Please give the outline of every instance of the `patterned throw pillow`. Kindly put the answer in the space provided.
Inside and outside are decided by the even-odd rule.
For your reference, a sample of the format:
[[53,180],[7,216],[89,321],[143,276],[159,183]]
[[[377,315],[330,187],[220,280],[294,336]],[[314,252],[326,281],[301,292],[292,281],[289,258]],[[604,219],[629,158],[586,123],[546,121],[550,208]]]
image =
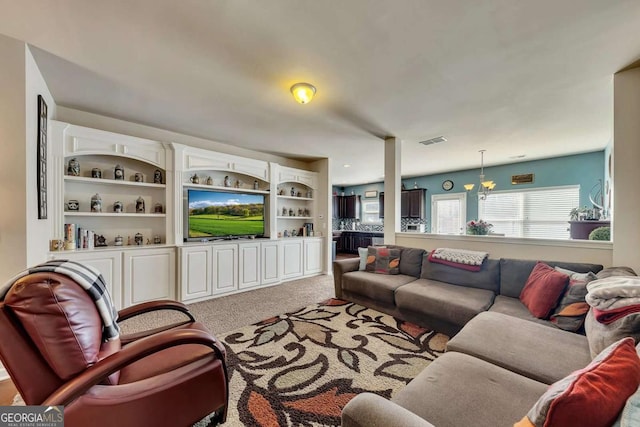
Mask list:
[[542,262],[537,262],[530,274],[519,298],[522,302],[535,317],[542,319],[547,319],[553,309],[557,304],[569,280],[568,276],[555,270],[548,265]]
[[368,256],[366,266],[366,271],[381,274],[399,274],[400,253],[400,249],[392,249],[384,247],[368,247]]
[[628,398],[634,394],[640,384],[640,360],[636,351],[633,338],[627,337],[606,348],[586,368],[574,372],[550,386],[523,419],[514,425],[514,427],[549,426],[576,427],[607,427],[612,425],[625,405]]
[[585,300],[587,292],[587,284],[593,280],[597,279],[596,275],[592,272],[584,273],[579,273],[558,267],[554,269],[569,276],[569,284],[557,307],[550,318],[551,322],[560,328],[564,330],[575,332],[579,330],[584,323],[589,307]]

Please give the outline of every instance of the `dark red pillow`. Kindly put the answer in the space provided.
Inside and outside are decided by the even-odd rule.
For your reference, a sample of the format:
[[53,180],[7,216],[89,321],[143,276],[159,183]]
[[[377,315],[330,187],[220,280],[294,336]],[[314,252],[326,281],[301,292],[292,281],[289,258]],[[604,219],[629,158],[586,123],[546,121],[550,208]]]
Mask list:
[[538,262],[533,269],[521,293],[519,298],[534,316],[541,319],[547,319],[553,309],[557,305],[558,301],[569,281],[569,276],[557,271],[545,263]]

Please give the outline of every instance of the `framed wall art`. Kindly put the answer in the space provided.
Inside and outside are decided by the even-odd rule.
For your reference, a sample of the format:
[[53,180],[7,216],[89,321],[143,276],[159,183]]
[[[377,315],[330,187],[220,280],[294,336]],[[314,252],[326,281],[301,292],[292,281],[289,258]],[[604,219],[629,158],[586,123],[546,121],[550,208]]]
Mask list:
[[364,194],[365,198],[374,198],[378,196],[378,192],[373,190],[371,191],[365,191]]
[[37,183],[38,205],[38,219],[47,219],[47,129],[48,107],[43,97],[38,94],[38,122],[37,145]]

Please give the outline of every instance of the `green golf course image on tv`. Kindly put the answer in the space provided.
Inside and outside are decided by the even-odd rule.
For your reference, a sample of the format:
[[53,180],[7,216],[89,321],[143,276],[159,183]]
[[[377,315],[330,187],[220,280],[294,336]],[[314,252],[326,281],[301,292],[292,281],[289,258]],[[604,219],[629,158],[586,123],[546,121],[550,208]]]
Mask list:
[[253,236],[262,236],[264,232],[264,195],[222,191],[189,189],[187,194],[188,214],[188,239],[227,238]]

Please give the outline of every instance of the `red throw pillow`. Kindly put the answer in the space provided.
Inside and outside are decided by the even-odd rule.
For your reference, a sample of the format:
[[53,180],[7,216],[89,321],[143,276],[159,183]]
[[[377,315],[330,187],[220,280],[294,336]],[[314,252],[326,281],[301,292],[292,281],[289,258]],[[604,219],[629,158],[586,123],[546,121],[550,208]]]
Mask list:
[[536,318],[546,319],[557,304],[560,297],[569,281],[569,276],[555,270],[546,263],[538,262],[533,269],[519,297],[522,302]]
[[613,344],[601,352],[586,368],[574,372],[550,386],[524,418],[513,427],[548,426],[577,427],[589,426],[596,427],[604,427],[611,426],[625,405],[627,399],[637,390],[640,383],[640,361],[634,345],[634,338],[628,337]]

